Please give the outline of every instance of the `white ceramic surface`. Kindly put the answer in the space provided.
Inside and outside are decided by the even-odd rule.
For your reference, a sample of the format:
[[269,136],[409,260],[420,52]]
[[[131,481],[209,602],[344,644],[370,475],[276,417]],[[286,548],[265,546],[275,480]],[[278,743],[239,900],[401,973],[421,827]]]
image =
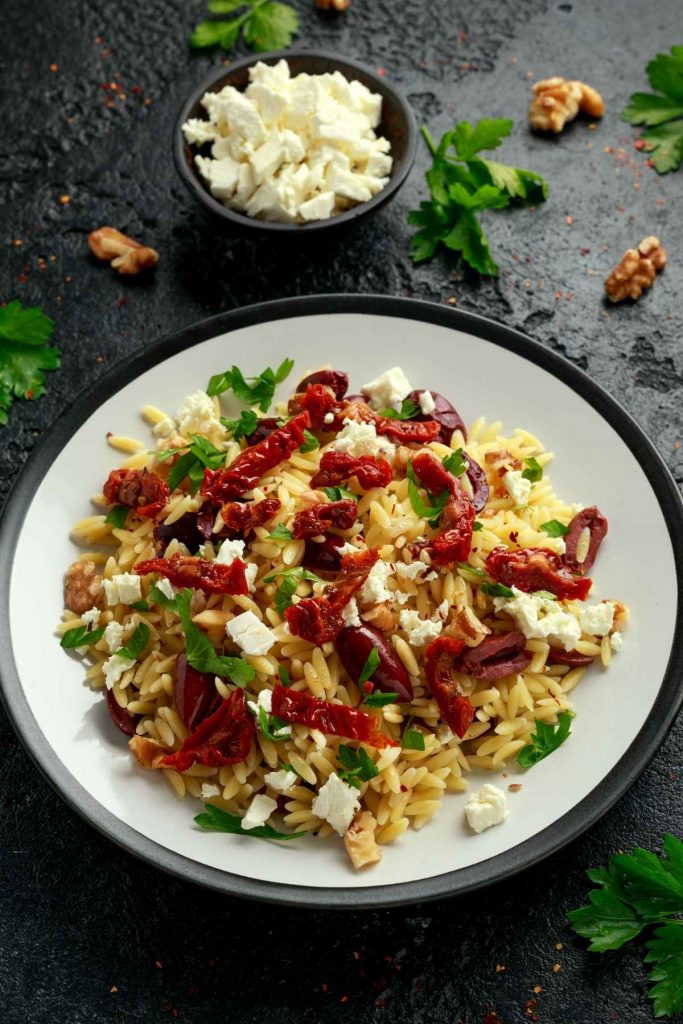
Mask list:
[[[80,427],[47,472],[30,506],[16,548],[10,591],[11,642],[23,691],[37,723],[58,759],[100,805],[143,835],[191,860],[255,879],[329,887],[387,886],[450,872],[504,853],[550,826],[586,797],[618,762],[648,718],[664,675],[675,631],[676,577],[671,544],[660,506],[645,473],[615,430],[580,396],[554,376],[513,352],[463,332],[430,323],[365,314],[328,314],[257,323],[201,343],[162,361],[113,395]],[[594,667],[572,695],[577,711],[572,737],[560,750],[518,780],[512,764],[508,781],[524,781],[521,791],[509,794],[509,821],[476,837],[464,827],[464,795],[447,794],[440,815],[419,832],[409,831],[384,851],[384,860],[370,871],[354,873],[339,842],[308,839],[286,844],[271,844],[196,830],[191,819],[200,807],[191,797],[179,802],[159,775],[134,768],[123,737],[110,724],[102,698],[84,687],[82,663],[61,650],[53,632],[62,608],[62,577],[76,550],[69,539],[70,525],[89,512],[89,494],[100,490],[108,471],[123,459],[104,440],[108,431],[152,440],[138,410],[146,401],[172,412],[188,392],[206,386],[209,376],[236,362],[247,375],[278,364],[285,355],[295,359],[295,372],[279,393],[306,371],[327,362],[350,372],[351,392],[389,366],[400,364],[415,387],[435,388],[452,400],[467,423],[480,414],[503,421],[505,431],[521,425],[540,437],[557,458],[550,471],[558,493],[571,501],[598,505],[609,519],[609,533],[594,568],[598,597],[619,597],[633,612],[621,651],[606,674]]]

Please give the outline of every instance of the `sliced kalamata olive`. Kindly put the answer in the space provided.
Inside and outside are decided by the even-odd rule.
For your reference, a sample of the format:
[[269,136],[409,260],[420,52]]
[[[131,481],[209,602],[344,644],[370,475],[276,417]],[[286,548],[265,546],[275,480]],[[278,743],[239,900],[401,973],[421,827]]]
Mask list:
[[303,566],[318,573],[329,573],[338,572],[341,567],[341,555],[340,550],[345,544],[344,538],[331,534],[325,534],[325,539],[322,543],[310,539],[306,541],[303,562]]
[[568,651],[561,649],[550,647],[548,658],[549,663],[567,665],[573,667],[577,667],[588,666],[594,662],[595,656],[586,655],[574,650]]
[[184,725],[191,731],[195,728],[209,715],[216,711],[222,699],[216,688],[213,674],[200,672],[189,665],[185,653],[180,653],[176,660],[175,685],[175,701],[178,713]]
[[136,727],[139,717],[132,714],[118,704],[115,698],[112,690],[106,690],[106,704],[110,717],[114,724],[121,732],[130,737],[135,735]]
[[476,511],[479,512],[484,508],[489,497],[489,486],[487,482],[485,473],[481,466],[467,454],[463,452],[463,460],[467,463],[468,467],[466,474],[472,487],[472,502]]
[[397,693],[399,702],[412,702],[413,694],[412,684],[407,672],[390,642],[375,628],[365,624],[359,627],[344,627],[336,639],[336,648],[342,663],[350,677],[357,682],[372,650],[377,650],[379,657],[379,666],[370,678],[374,688],[383,692]]
[[198,524],[198,514],[194,512],[188,512],[171,524],[157,523],[153,532],[158,555],[163,555],[170,542],[175,539],[186,545],[191,553],[195,553],[204,539]]
[[[450,445],[451,436],[458,428],[466,441],[467,435],[464,423],[457,411],[448,400],[435,391],[430,391],[436,407],[428,415],[420,412],[411,418],[417,421],[435,420],[441,424],[441,430],[437,439],[446,445]],[[415,389],[408,395],[408,399],[420,409],[420,399],[427,389]]]
[[[566,566],[573,572],[579,575],[585,575],[593,565],[599,548],[608,530],[608,522],[595,505],[582,510],[572,519],[565,537],[565,550],[564,561]],[[578,559],[577,553],[584,530],[588,530],[589,538],[585,557]]]
[[457,663],[457,669],[480,681],[493,681],[523,670],[528,666],[532,658],[532,653],[524,650],[526,640],[523,634],[517,631],[488,635],[477,647],[465,649]]
[[274,417],[267,417],[259,420],[257,426],[253,432],[246,437],[248,446],[252,446],[257,444],[269,437],[274,431],[278,429],[278,419]]
[[320,384],[330,388],[338,401],[344,398],[349,384],[348,376],[344,371],[330,370],[320,370],[307,376],[298,384],[296,389],[297,393],[304,392],[309,385]]
[[203,505],[200,511],[196,514],[198,531],[204,540],[210,540],[214,534],[214,526],[218,511],[218,507],[208,503]]

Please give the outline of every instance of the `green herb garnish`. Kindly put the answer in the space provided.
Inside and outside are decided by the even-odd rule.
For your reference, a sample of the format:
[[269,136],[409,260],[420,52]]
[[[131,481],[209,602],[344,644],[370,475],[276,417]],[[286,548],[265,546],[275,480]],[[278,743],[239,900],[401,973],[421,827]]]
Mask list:
[[212,396],[217,396],[231,389],[236,397],[246,405],[259,406],[262,412],[267,412],[272,402],[277,384],[282,383],[290,373],[294,365],[292,359],[285,359],[274,372],[269,366],[259,376],[245,379],[240,369],[235,366],[221,374],[212,376],[207,387],[207,395]]
[[557,726],[535,719],[536,732],[532,732],[530,738],[531,742],[520,750],[517,756],[517,762],[525,769],[536,764],[548,756],[560,747],[570,735],[571,722],[574,716],[573,712],[563,711],[558,716],[558,722]]
[[258,415],[252,410],[242,410],[239,420],[231,420],[221,417],[220,421],[226,430],[231,434],[234,441],[239,441],[242,437],[251,435],[257,427],[258,423]]
[[420,751],[425,751],[425,740],[424,735],[421,731],[414,729],[406,728],[403,733],[401,743],[402,749],[410,749]]
[[16,398],[35,399],[44,393],[44,372],[56,370],[60,364],[59,351],[47,345],[53,331],[53,322],[37,307],[24,307],[19,300],[14,300],[0,307],[0,425],[7,424],[9,409]]
[[467,472],[468,464],[463,457],[463,450],[460,448],[443,458],[442,463],[445,469],[454,476],[458,477]]
[[299,452],[303,454],[316,450],[319,446],[319,442],[315,435],[305,428],[303,432],[304,436],[304,442],[299,447]]
[[485,578],[486,574],[483,569],[474,567],[464,562],[459,562],[457,565],[458,570],[466,574],[468,574],[476,578],[481,579]]
[[641,138],[645,150],[653,154],[652,162],[660,175],[676,169],[683,163],[683,46],[679,45],[671,47],[671,55],[659,53],[646,67],[651,86],[658,93],[633,93],[629,104],[622,113],[622,118],[630,123],[646,125],[648,129],[642,133]]
[[359,686],[362,686],[375,672],[379,666],[380,662],[379,652],[376,647],[372,647],[362,669],[357,682]]
[[185,637],[187,660],[191,667],[200,671],[227,678],[236,685],[244,687],[255,677],[255,671],[247,661],[239,657],[232,657],[218,654],[212,644],[202,631],[192,621],[190,607],[193,590],[185,589],[178,592],[175,599],[177,612],[181,620]]
[[568,527],[561,523],[557,520],[553,519],[542,524],[540,524],[540,529],[552,538],[564,537],[568,531]]
[[402,401],[401,410],[396,410],[393,406],[383,410],[380,415],[386,418],[401,420],[409,420],[413,418],[418,411],[418,406],[407,398]]
[[544,590],[540,590],[533,592],[533,596],[541,598],[545,600],[552,601],[557,601],[557,597],[553,593]]
[[204,811],[193,818],[195,822],[202,829],[240,835],[257,838],[284,841],[296,839],[305,835],[304,831],[289,833],[281,832],[268,825],[258,826],[248,830],[242,828],[241,817],[229,813],[211,804],[204,804]]
[[302,567],[293,567],[274,572],[265,578],[264,582],[269,583],[281,577],[280,586],[274,597],[274,605],[279,615],[283,616],[286,609],[291,606],[293,597],[300,581],[306,580],[314,582],[323,582],[320,577]]
[[152,583],[149,588],[149,596],[151,600],[158,604],[166,610],[177,612],[177,596],[174,598],[168,598],[164,592],[160,588],[157,584]]
[[399,695],[394,692],[384,692],[376,690],[374,692],[364,695],[361,703],[368,707],[377,708],[381,708],[387,705],[395,703],[399,700]]
[[278,673],[280,680],[281,684],[286,687],[290,687],[292,683],[288,669],[282,665],[278,665]]
[[514,200],[538,202],[547,199],[548,187],[544,179],[534,172],[516,168],[479,157],[480,151],[497,148],[512,129],[512,121],[504,119],[482,119],[473,127],[466,121],[458,123],[453,130],[445,133],[437,147],[426,128],[422,127],[422,134],[432,156],[433,163],[426,176],[431,198],[409,214],[408,221],[418,229],[412,240],[411,253],[415,263],[432,258],[440,245],[461,255],[462,259],[481,274],[498,275],[499,268],[491,255],[488,241],[477,219],[477,214],[483,210],[506,207]]
[[343,487],[339,486],[334,486],[330,487],[324,487],[323,491],[331,501],[338,501],[347,499],[351,499],[357,502],[359,499],[358,495]]
[[293,538],[291,530],[290,530],[282,524],[277,524],[269,535],[269,539],[285,542]]
[[251,49],[260,52],[287,48],[298,31],[299,17],[296,11],[289,5],[271,0],[209,0],[208,11],[217,14],[230,14],[245,8],[242,14],[228,20],[205,20],[198,25],[190,39],[190,44],[194,49],[219,45],[223,50],[231,50],[239,40],[240,35]]
[[150,634],[150,628],[144,623],[139,623],[130,637],[124,646],[115,652],[116,656],[133,660],[137,660],[147,646]]
[[589,892],[589,905],[571,911],[568,916],[572,928],[581,936],[590,940],[589,951],[602,953],[620,948],[650,926],[656,926],[651,939],[646,944],[645,962],[652,965],[649,977],[653,983],[649,993],[654,1002],[654,1017],[673,1016],[683,1011],[683,866],[683,842],[668,833],[663,840],[663,855],[661,859],[649,851],[637,848],[630,854],[621,853],[612,856],[607,867],[587,871],[588,878],[598,886]]
[[100,628],[89,630],[87,626],[81,625],[68,630],[63,635],[60,641],[60,646],[67,649],[71,649],[94,644],[100,640],[104,634],[105,628]]
[[533,483],[535,483],[541,480],[543,476],[543,468],[534,457],[524,459],[524,463],[525,467],[522,473],[522,477]]
[[475,520],[472,525],[472,528],[473,532],[478,532],[482,530],[483,528],[483,524],[481,521]]
[[149,611],[150,606],[146,600],[142,599],[131,604],[132,608],[138,611]]
[[486,582],[481,584],[479,589],[488,596],[497,597],[503,597],[510,598],[514,597],[514,593],[512,589],[498,582],[490,583]]
[[[186,476],[190,480],[190,492],[195,495],[202,482],[205,469],[219,469],[225,464],[226,452],[217,448],[206,438],[200,435],[190,435],[191,443],[171,468],[167,481],[170,491],[175,490]],[[177,455],[179,450],[167,450],[157,453],[157,459],[163,461],[171,455]]]
[[267,713],[263,707],[258,708],[257,718],[260,730],[267,739],[272,742],[278,742],[288,737],[291,733],[291,728],[290,724],[278,718],[277,716]]
[[104,521],[117,529],[122,529],[126,524],[130,508],[123,506],[113,506],[110,510]]
[[430,525],[437,526],[443,509],[450,497],[450,493],[447,488],[437,497],[427,492],[434,504],[427,504],[422,498],[419,491],[419,483],[412,467],[412,461],[407,464],[408,493],[412,508],[419,517],[427,520]]
[[362,746],[355,750],[351,747],[342,744],[338,750],[338,758],[342,767],[337,773],[339,778],[359,789],[362,781],[366,781],[378,775],[378,769]]

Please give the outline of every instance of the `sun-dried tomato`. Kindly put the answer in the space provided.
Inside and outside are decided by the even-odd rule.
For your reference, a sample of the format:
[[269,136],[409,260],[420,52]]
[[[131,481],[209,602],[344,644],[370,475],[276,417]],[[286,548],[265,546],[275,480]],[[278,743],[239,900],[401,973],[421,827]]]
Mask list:
[[319,644],[334,640],[344,625],[342,615],[345,607],[356,592],[362,587],[379,556],[376,549],[347,554],[342,558],[340,575],[333,585],[322,595],[304,599],[287,609],[285,615],[290,631],[312,643]]
[[292,526],[292,534],[295,539],[304,539],[323,534],[330,528],[348,529],[356,522],[357,510],[357,503],[352,498],[333,502],[316,504],[297,513]]
[[207,717],[184,741],[180,750],[166,755],[160,763],[165,767],[171,767],[180,772],[186,771],[195,763],[216,767],[244,762],[249,754],[255,731],[254,720],[246,707],[244,693],[240,688],[232,692],[228,698],[222,700],[217,710]]
[[493,549],[486,560],[486,570],[493,579],[509,587],[516,587],[520,590],[529,593],[541,590],[548,591],[560,599],[570,599],[585,600],[592,586],[592,581],[589,577],[580,578],[574,577],[558,555],[546,548],[519,549],[514,551],[509,551],[504,547],[500,546]]
[[[571,520],[565,539],[565,548],[564,563],[573,572],[582,576],[592,567],[601,544],[608,531],[608,520],[599,510],[596,505],[582,510]],[[583,560],[579,561],[577,557],[577,547],[585,529],[589,531],[589,541],[587,551]]]
[[[465,440],[467,439],[466,429],[463,421],[458,412],[446,398],[435,391],[430,391],[431,396],[434,403],[434,408],[430,414],[417,413],[414,418],[418,421],[431,420],[436,420],[440,426],[439,440],[445,445],[450,446],[451,438],[455,430],[460,430]],[[425,389],[415,389],[408,395],[408,399],[420,408],[422,396],[426,393]]]
[[386,460],[370,455],[363,455],[356,458],[347,453],[332,450],[324,453],[320,461],[319,470],[311,480],[311,487],[316,488],[336,485],[347,481],[353,474],[357,477],[360,487],[366,490],[375,487],[386,487],[392,480],[392,470],[390,465]]
[[308,375],[298,384],[296,389],[297,393],[305,392],[309,385],[323,385],[331,390],[337,400],[343,399],[348,389],[349,380],[346,372],[329,369],[317,371]]
[[421,444],[427,444],[437,439],[440,432],[440,424],[433,420],[427,420],[423,422],[412,420],[401,420],[385,417],[372,412],[371,417],[366,417],[366,421],[372,422],[378,435],[386,436],[399,443],[404,444],[413,442]]
[[308,386],[305,392],[294,395],[289,404],[290,414],[304,409],[309,413],[313,429],[320,429],[328,431],[338,431],[342,429],[345,420],[370,423],[374,426],[377,434],[387,436],[401,443],[415,442],[425,444],[436,439],[439,435],[441,427],[439,423],[433,420],[421,422],[414,420],[403,421],[382,416],[372,410],[363,399],[357,401],[357,396],[350,396],[344,401],[339,401],[323,384],[315,383]]
[[209,561],[198,557],[175,554],[170,559],[154,558],[141,562],[134,566],[134,572],[139,575],[147,575],[151,573],[157,573],[168,579],[176,587],[186,587],[203,590],[207,593],[216,594],[244,595],[249,592],[245,574],[246,567],[244,562],[236,558],[228,565],[215,561]]
[[[320,430],[335,431],[341,429],[347,403],[338,401],[331,392],[321,383],[309,384],[304,392],[297,392],[289,401],[288,410],[291,414],[307,412],[310,418],[310,424],[313,430]],[[324,419],[332,414],[332,418],[328,423]]]
[[428,545],[434,563],[440,565],[467,561],[471,546],[472,534],[472,526],[475,516],[475,507],[464,491],[458,479],[452,474],[433,456],[427,452],[421,452],[414,459],[412,465],[415,475],[421,484],[437,496],[447,490],[451,495],[440,516],[440,532]]
[[379,723],[377,718],[356,708],[329,702],[278,684],[273,691],[272,702],[273,714],[284,721],[301,724],[317,729],[323,733],[357,740],[378,748],[397,746],[396,742],[379,731]]
[[458,482],[456,477],[447,470],[441,462],[428,452],[419,452],[412,461],[412,468],[420,484],[435,495],[440,495],[444,490],[448,490],[451,495],[455,496],[458,490]]
[[463,652],[464,642],[450,637],[442,636],[432,641],[428,646],[425,653],[424,667],[425,677],[445,722],[458,737],[463,738],[474,718],[475,709],[467,696],[462,693],[453,677],[454,662]]
[[520,631],[509,631],[487,636],[475,647],[466,649],[461,655],[457,664],[458,670],[467,674],[480,681],[493,681],[526,670],[532,659],[532,653],[525,650],[526,638]]
[[181,720],[188,729],[193,730],[208,716],[214,713],[220,705],[221,697],[216,688],[214,674],[201,672],[189,665],[186,654],[180,653],[176,660],[175,671],[174,700]]
[[277,513],[282,505],[278,499],[266,499],[259,502],[246,503],[232,502],[223,505],[220,510],[220,515],[225,525],[225,531],[221,530],[219,536],[235,536],[246,537],[257,527],[272,519]]
[[261,478],[291,456],[304,441],[304,428],[311,426],[308,414],[304,412],[292,419],[261,442],[244,450],[228,468],[216,470],[205,469],[200,493],[215,502],[222,503],[236,500],[256,486]]
[[147,470],[116,469],[110,473],[103,489],[104,496],[109,504],[120,505],[130,508],[138,515],[151,519],[166,506],[170,493],[167,484],[156,474]]

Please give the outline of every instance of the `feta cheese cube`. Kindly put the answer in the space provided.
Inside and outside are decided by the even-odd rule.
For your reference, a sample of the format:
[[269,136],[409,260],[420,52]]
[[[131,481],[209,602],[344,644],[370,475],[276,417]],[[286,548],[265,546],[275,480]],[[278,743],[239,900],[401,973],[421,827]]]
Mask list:
[[215,560],[219,563],[229,565],[237,558],[243,558],[245,546],[245,542],[239,539],[235,540],[226,539],[222,542]]
[[135,660],[127,658],[123,658],[113,653],[103,664],[102,667],[104,673],[106,688],[110,691],[127,671],[135,665]]
[[352,597],[342,610],[342,619],[344,627],[357,627],[361,625],[361,621],[359,616],[358,607],[356,599]]
[[228,96],[223,95],[228,90],[223,90],[216,105],[219,122],[223,119],[229,131],[240,136],[243,140],[249,142],[255,147],[260,146],[267,138],[266,128],[255,104],[246,95],[232,89]]
[[253,170],[255,180],[258,185],[271,178],[279,168],[284,158],[284,149],[278,136],[268,140],[252,153],[249,159]]
[[275,89],[263,82],[255,81],[247,87],[245,94],[255,106],[263,122],[267,126],[276,125],[285,112],[287,107],[288,98],[285,92]]
[[344,835],[350,825],[355,813],[360,807],[358,791],[339,778],[334,771],[323,786],[319,790],[311,805],[312,812],[319,818],[328,822],[340,836]]
[[419,403],[421,412],[425,415],[428,416],[435,410],[435,402],[431,392],[425,389],[420,396]]
[[231,198],[237,187],[239,176],[240,164],[228,154],[219,159],[213,159],[196,156],[195,161],[202,175],[208,183],[211,194],[217,199],[224,200]]
[[125,573],[116,575],[110,580],[102,580],[108,606],[114,606],[120,603],[131,604],[142,599],[141,578],[135,574]]
[[580,624],[582,632],[588,634],[598,637],[601,637],[610,632],[613,624],[614,616],[614,604],[608,601],[605,601],[598,604],[584,608],[580,614]]
[[509,815],[505,793],[493,784],[487,783],[480,788],[476,793],[471,794],[465,806],[465,812],[468,823],[474,832],[478,834],[491,827],[504,822]]
[[264,825],[270,816],[277,809],[277,802],[271,798],[263,794],[257,794],[252,800],[246,812],[241,821],[241,825],[244,830],[249,830]]
[[213,783],[208,783],[204,782],[201,786],[201,799],[206,801],[210,799],[221,795],[222,790],[219,786]]
[[620,651],[623,645],[623,636],[620,631],[616,631],[610,635],[610,644],[612,652],[616,652]]
[[165,415],[153,428],[153,432],[156,437],[162,439],[166,439],[177,432],[177,428],[175,422],[169,417]]
[[414,610],[403,609],[400,613],[400,625],[406,635],[408,643],[421,648],[441,634],[443,624],[441,621],[425,620],[421,619],[418,612]]
[[363,172],[368,176],[382,179],[386,179],[390,174],[393,162],[391,157],[381,152],[373,151],[368,158]]
[[284,129],[280,135],[280,141],[283,148],[284,158],[288,163],[297,164],[304,159],[306,152],[306,147],[302,136],[288,129]]
[[386,586],[387,579],[394,574],[394,568],[392,564],[380,559],[375,564],[359,592],[359,598],[362,604],[374,604],[392,600],[393,594]]
[[255,83],[260,83],[273,89],[286,90],[290,81],[290,70],[286,59],[282,59],[272,66],[261,61],[258,62],[249,69],[250,82]]
[[203,391],[197,390],[186,398],[177,410],[175,417],[181,434],[185,437],[191,434],[199,434],[207,436],[216,431],[224,432],[217,413],[217,408],[214,400]]
[[400,562],[396,563],[395,568],[397,575],[403,579],[412,580],[416,580],[425,570],[425,566],[423,562],[418,561],[407,564]]
[[325,191],[309,199],[300,205],[298,212],[304,221],[309,221],[327,219],[331,216],[334,210],[335,200],[335,193],[332,191]]
[[86,626],[93,629],[98,626],[101,616],[101,611],[96,608],[92,608],[81,614],[81,621]]
[[246,611],[234,617],[226,623],[226,633],[246,654],[256,656],[265,655],[276,642],[275,634],[251,611]]
[[381,374],[372,381],[362,387],[362,393],[367,397],[372,408],[379,411],[389,407],[399,411],[403,401],[411,391],[412,387],[401,367],[396,366]]
[[365,454],[370,454],[376,456],[382,456],[392,459],[395,453],[395,446],[384,437],[378,436],[373,423],[366,423],[344,418],[342,430],[338,433],[334,443],[334,450],[348,453],[355,457]]
[[284,793],[295,785],[297,780],[297,775],[293,770],[281,769],[283,770],[267,772],[264,776],[264,780],[268,786],[278,792]]
[[166,578],[157,579],[156,585],[157,589],[166,597],[170,600],[174,599],[176,595],[176,591],[172,583]]
[[233,201],[234,205],[243,210],[247,202],[253,194],[256,187],[256,183],[253,170],[250,163],[244,162],[240,166],[238,182]]
[[503,483],[509,495],[517,506],[523,506],[527,505],[531,490],[531,481],[523,477],[521,471],[507,471],[503,477]]
[[126,628],[115,620],[111,620],[106,626],[103,638],[107,644],[109,652],[112,654],[119,650],[123,645],[123,636]]
[[183,124],[182,129],[187,144],[201,146],[207,143],[217,140],[220,136],[220,132],[216,125],[208,121],[196,118],[192,118]]

